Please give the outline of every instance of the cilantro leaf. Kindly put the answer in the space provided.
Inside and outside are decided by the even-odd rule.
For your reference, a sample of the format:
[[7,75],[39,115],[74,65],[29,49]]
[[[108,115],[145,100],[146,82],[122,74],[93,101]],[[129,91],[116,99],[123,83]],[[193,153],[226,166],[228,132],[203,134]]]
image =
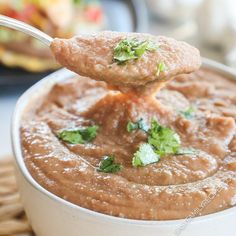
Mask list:
[[149,164],[158,162],[160,160],[160,156],[156,153],[155,152],[150,144],[144,143],[145,144],[141,144],[138,150],[138,151],[135,152],[132,160],[132,164],[134,167],[145,166]]
[[164,72],[166,68],[164,62],[161,62],[157,64],[157,70],[156,75],[159,76],[161,72]]
[[122,169],[122,165],[117,163],[114,163],[114,156],[104,156],[100,162],[97,171],[107,173],[115,173],[121,170]]
[[138,129],[143,130],[145,132],[149,131],[148,130],[148,126],[144,123],[142,118],[140,119],[136,122],[131,122],[130,120],[127,124],[127,131],[130,132],[131,132]]
[[97,132],[99,127],[97,126],[90,126],[86,128],[64,130],[58,133],[58,138],[68,143],[73,144],[83,144],[89,142],[90,142],[96,138]]
[[81,128],[80,133],[82,137],[86,142],[90,142],[95,139],[97,134],[98,128],[98,126],[90,126],[85,129],[82,129]]
[[183,111],[180,112],[181,115],[187,119],[192,119],[194,115],[194,111],[195,111],[193,107],[191,105],[187,110]]
[[125,63],[126,61],[140,58],[146,51],[153,51],[157,49],[157,44],[156,46],[154,42],[147,40],[143,41],[139,41],[139,40],[135,38],[131,39],[126,39],[122,40],[118,43],[114,49],[114,54],[113,59],[120,64]]
[[175,154],[178,152],[181,143],[179,135],[176,133],[171,129],[167,127],[161,126],[157,121],[153,119],[151,123],[151,129],[149,130],[148,143],[152,145],[155,149],[155,152],[161,156],[163,156],[169,154]]
[[[147,143],[141,144],[138,149],[134,154],[132,161],[132,164],[134,167],[145,166],[152,163],[159,162],[160,158],[166,155],[195,155],[199,152],[195,149],[191,148],[181,148],[181,143],[179,135],[175,131],[170,128],[161,125],[154,119],[152,119],[151,124],[151,128],[147,131],[148,137]],[[127,124],[127,130],[130,132],[135,129],[139,128],[138,123],[133,123],[131,122]]]
[[138,129],[138,124],[136,122],[134,123],[130,121],[127,123],[127,131],[130,132],[134,131],[134,130]]
[[137,46],[134,48],[135,52],[135,56],[138,58],[142,56],[144,54],[148,47],[148,41],[143,41],[142,43],[141,41],[139,45],[137,42]]

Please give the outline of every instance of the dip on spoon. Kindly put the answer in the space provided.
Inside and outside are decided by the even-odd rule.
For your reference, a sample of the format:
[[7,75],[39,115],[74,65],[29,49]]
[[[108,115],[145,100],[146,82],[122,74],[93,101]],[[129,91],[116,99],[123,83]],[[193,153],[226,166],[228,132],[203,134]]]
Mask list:
[[21,31],[38,39],[45,44],[50,47],[55,57],[60,64],[77,73],[91,78],[97,80],[105,81],[110,85],[130,89],[144,87],[149,91],[147,84],[155,84],[155,87],[162,87],[166,81],[176,75],[190,73],[197,70],[201,64],[201,58],[198,50],[184,42],[180,42],[173,39],[161,36],[154,36],[149,34],[110,32],[106,31],[90,35],[82,35],[74,37],[70,39],[54,39],[37,29],[20,21],[1,15],[0,16],[0,25]]
[[111,85],[133,87],[137,87],[144,86],[151,82],[153,83],[158,82],[162,83],[170,79],[176,75],[190,73],[197,70],[201,64],[201,60],[199,50],[185,43],[163,36],[154,36],[149,34],[133,33],[125,33],[105,31],[96,34],[76,36],[70,39],[54,39],[51,44],[50,47],[56,59],[60,64],[73,71],[81,75],[89,77],[96,80],[104,81]]

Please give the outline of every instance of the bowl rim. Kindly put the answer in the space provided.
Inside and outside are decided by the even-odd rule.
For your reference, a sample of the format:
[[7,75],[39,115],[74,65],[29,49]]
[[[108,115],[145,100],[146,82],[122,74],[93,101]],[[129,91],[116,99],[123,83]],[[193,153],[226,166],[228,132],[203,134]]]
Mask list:
[[[26,166],[23,158],[23,154],[21,149],[20,134],[20,123],[23,112],[26,108],[29,102],[28,98],[33,96],[37,97],[42,95],[42,87],[46,86],[50,89],[52,85],[53,85],[57,82],[65,80],[76,74],[66,69],[61,69],[48,75],[25,91],[20,97],[17,102],[12,116],[11,125],[11,137],[12,147],[16,164],[24,178],[33,188],[48,198],[69,208],[75,210],[80,211],[86,215],[93,217],[98,220],[113,221],[114,223],[127,224],[137,225],[142,226],[159,226],[180,225],[190,218],[187,217],[183,219],[173,220],[140,220],[124,218],[109,215],[97,212],[74,204],[59,197],[42,187],[37,181],[33,179]],[[203,67],[206,68],[211,69],[227,77],[236,81],[236,70],[228,67],[222,64],[206,58],[203,58]],[[236,212],[236,206],[224,210],[217,212],[202,216],[195,217],[191,218],[193,224],[216,219],[221,217],[225,215],[230,215]],[[40,90],[39,94],[35,93]]]

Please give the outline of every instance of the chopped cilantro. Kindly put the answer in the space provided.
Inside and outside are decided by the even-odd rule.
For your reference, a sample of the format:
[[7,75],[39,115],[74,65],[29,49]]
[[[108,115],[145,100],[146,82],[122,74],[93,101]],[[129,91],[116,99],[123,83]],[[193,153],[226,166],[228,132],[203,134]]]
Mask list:
[[130,132],[134,131],[134,130],[138,129],[138,124],[136,123],[134,123],[130,121],[127,123],[127,131]]
[[143,41],[139,41],[139,40],[135,38],[131,39],[126,39],[122,40],[118,43],[114,49],[114,54],[113,59],[120,64],[125,63],[126,61],[140,58],[146,51],[153,51],[157,49],[157,44],[156,46],[154,42],[147,40]]
[[98,128],[98,126],[90,126],[86,128],[81,128],[65,130],[61,131],[58,135],[59,139],[71,144],[83,144],[89,142],[90,142],[95,139],[97,134]]
[[98,126],[91,126],[84,129],[82,129],[80,130],[80,134],[81,134],[83,139],[87,142],[90,142],[95,139],[97,134],[98,128]]
[[122,165],[117,163],[114,163],[114,156],[104,156],[102,160],[100,161],[99,166],[97,170],[100,172],[109,173],[115,173],[121,170],[122,169]]
[[[147,131],[148,138],[147,142],[140,145],[138,150],[134,153],[132,161],[132,165],[135,167],[145,166],[152,163],[159,162],[160,158],[166,155],[196,155],[198,152],[198,150],[191,148],[182,148],[180,139],[179,135],[169,128],[161,125],[154,119],[152,119],[151,124],[151,128]],[[130,122],[131,123],[127,125],[127,129],[130,133],[133,130],[138,128],[138,124]]]
[[148,126],[144,123],[142,118],[140,119],[136,122],[131,122],[130,120],[127,124],[127,131],[130,132],[131,132],[138,129],[143,130],[145,132],[149,131],[148,130]]
[[184,111],[181,111],[180,114],[187,119],[192,119],[194,115],[194,109],[191,105],[189,108]]
[[153,119],[151,123],[151,129],[149,130],[148,143],[154,146],[155,152],[161,156],[167,155],[170,154],[175,154],[178,152],[181,143],[179,135],[176,133],[171,129],[167,127],[161,126],[157,121]]
[[138,150],[138,151],[135,152],[132,160],[132,164],[134,167],[145,166],[149,164],[158,162],[160,160],[160,156],[154,151],[152,146],[150,144],[146,143],[142,144],[141,144]]
[[165,66],[164,62],[161,62],[157,64],[157,70],[156,75],[159,76],[161,72],[164,72],[165,70]]

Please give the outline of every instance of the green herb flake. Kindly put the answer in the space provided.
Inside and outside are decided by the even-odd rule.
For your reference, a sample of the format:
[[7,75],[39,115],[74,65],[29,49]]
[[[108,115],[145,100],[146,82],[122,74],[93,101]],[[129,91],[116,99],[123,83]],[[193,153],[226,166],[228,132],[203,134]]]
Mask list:
[[145,144],[141,144],[138,150],[138,151],[135,152],[132,161],[132,165],[135,167],[139,167],[158,162],[160,160],[160,156],[156,153],[155,152],[150,144],[144,143]]
[[130,60],[137,59],[141,57],[146,51],[153,51],[157,49],[158,48],[156,44],[150,40],[140,41],[138,39],[134,38],[132,39],[126,39],[122,40],[118,43],[114,49],[114,54],[113,58],[118,64],[122,64]]
[[138,129],[143,130],[145,132],[149,131],[148,130],[148,127],[144,122],[142,118],[140,119],[136,122],[131,122],[130,120],[127,124],[127,131],[130,132],[131,132]]
[[59,131],[58,138],[68,143],[73,144],[84,144],[92,141],[96,138],[97,132],[99,127],[95,125],[96,126],[90,126],[86,128],[64,130],[60,132]]
[[[160,125],[156,119],[152,119],[150,128],[147,132],[148,138],[147,143],[141,144],[138,149],[134,154],[132,161],[132,165],[135,167],[142,167],[154,163],[158,162],[163,156],[170,155],[195,155],[200,152],[193,148],[182,148],[180,138],[178,134],[173,130],[171,128]],[[130,122],[127,126],[127,130],[130,132],[133,130],[138,128],[138,122],[134,123]]]
[[161,126],[157,121],[153,119],[151,123],[151,129],[149,130],[148,143],[154,147],[155,151],[158,155],[162,156],[170,154],[176,154],[178,151],[180,147],[181,143],[179,135],[176,133],[171,129],[167,127]]
[[184,111],[181,111],[180,113],[184,118],[188,119],[192,119],[194,117],[194,113],[195,111],[193,107],[191,105],[189,108]]
[[138,129],[138,124],[136,123],[134,123],[130,121],[127,123],[127,131],[130,132],[134,131],[134,130]]
[[115,173],[119,171],[121,171],[122,167],[122,165],[117,163],[114,163],[114,158],[115,160],[114,156],[104,156],[100,162],[97,171],[107,173]]
[[156,75],[159,76],[160,74],[161,73],[165,71],[166,67],[164,63],[165,62],[161,62],[157,64],[157,70]]

